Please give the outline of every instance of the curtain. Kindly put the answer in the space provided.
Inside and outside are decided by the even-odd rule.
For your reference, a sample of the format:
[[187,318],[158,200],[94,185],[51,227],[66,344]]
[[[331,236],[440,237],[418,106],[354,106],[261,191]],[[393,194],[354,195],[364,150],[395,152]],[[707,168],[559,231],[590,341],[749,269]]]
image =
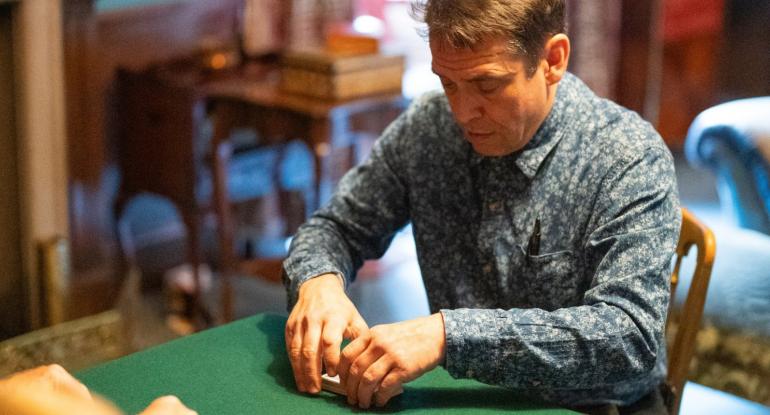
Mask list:
[[288,48],[300,48],[308,46],[315,46],[323,44],[325,31],[329,26],[343,22],[348,22],[352,19],[353,9],[353,0],[291,0],[291,9],[288,24]]
[[570,60],[570,70],[578,76],[599,95],[613,100],[618,72],[620,42],[621,2],[617,0],[567,0],[568,33],[572,42],[572,54]]

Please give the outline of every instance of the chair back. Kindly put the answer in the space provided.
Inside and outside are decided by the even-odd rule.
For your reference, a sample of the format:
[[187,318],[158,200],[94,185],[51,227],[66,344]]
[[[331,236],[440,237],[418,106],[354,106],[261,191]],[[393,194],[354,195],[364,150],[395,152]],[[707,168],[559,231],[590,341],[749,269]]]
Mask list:
[[685,156],[690,164],[709,170],[715,174],[718,182],[720,203],[724,213],[732,217],[738,226],[770,234],[770,118],[766,117],[770,110],[770,96],[735,100],[717,105],[702,112],[693,122],[689,129],[685,143]]
[[[668,341],[668,373],[667,382],[673,389],[675,396],[672,406],[672,413],[677,413],[692,356],[694,351],[696,335],[700,327],[701,319],[716,250],[715,238],[711,230],[686,209],[682,208],[682,224],[679,241],[676,250],[676,260],[671,279],[671,296],[666,324],[666,333],[672,322],[677,324],[676,334],[672,341]],[[676,290],[679,280],[679,273],[682,260],[694,245],[697,249],[697,257],[693,275],[686,298],[682,307],[677,313],[673,311]]]

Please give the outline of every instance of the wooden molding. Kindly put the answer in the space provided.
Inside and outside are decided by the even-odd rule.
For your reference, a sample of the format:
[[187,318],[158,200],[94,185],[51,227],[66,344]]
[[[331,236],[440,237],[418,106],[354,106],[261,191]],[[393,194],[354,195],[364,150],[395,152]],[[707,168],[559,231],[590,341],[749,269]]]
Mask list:
[[32,328],[40,327],[43,323],[40,294],[41,290],[37,250],[37,242],[68,235],[67,175],[63,63],[61,9],[59,0],[23,0],[17,4],[14,14],[14,70],[15,82],[18,172],[19,176],[19,203],[21,215],[21,247],[24,279],[26,283],[30,313],[29,318]]

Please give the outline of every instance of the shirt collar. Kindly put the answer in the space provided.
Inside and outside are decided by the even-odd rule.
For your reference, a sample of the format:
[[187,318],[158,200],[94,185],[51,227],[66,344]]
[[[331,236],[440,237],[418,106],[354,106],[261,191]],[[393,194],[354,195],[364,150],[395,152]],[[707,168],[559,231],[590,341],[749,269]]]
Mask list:
[[[571,100],[575,80],[573,75],[567,73],[558,86],[554,103],[549,113],[533,137],[522,150],[509,156],[502,157],[505,159],[513,159],[515,164],[527,178],[532,179],[536,174],[540,166],[548,155],[560,141],[566,130],[565,126],[575,111],[568,108],[568,104]],[[469,144],[470,152],[470,162],[475,165],[488,158],[476,153]]]

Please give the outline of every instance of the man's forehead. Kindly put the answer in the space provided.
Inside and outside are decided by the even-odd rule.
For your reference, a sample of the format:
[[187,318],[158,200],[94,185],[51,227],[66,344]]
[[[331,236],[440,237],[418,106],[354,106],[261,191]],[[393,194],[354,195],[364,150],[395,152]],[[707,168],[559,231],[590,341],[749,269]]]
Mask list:
[[508,41],[504,38],[500,36],[492,36],[486,37],[466,46],[458,46],[447,38],[430,35],[428,40],[430,49],[434,52],[453,54],[494,54],[508,51]]
[[508,68],[512,57],[509,50],[504,42],[480,42],[476,44],[474,48],[463,47],[459,48],[451,45],[447,42],[441,42],[431,41],[432,61],[432,72],[439,73],[446,71],[464,71],[483,72],[489,70],[496,72],[504,67]]

